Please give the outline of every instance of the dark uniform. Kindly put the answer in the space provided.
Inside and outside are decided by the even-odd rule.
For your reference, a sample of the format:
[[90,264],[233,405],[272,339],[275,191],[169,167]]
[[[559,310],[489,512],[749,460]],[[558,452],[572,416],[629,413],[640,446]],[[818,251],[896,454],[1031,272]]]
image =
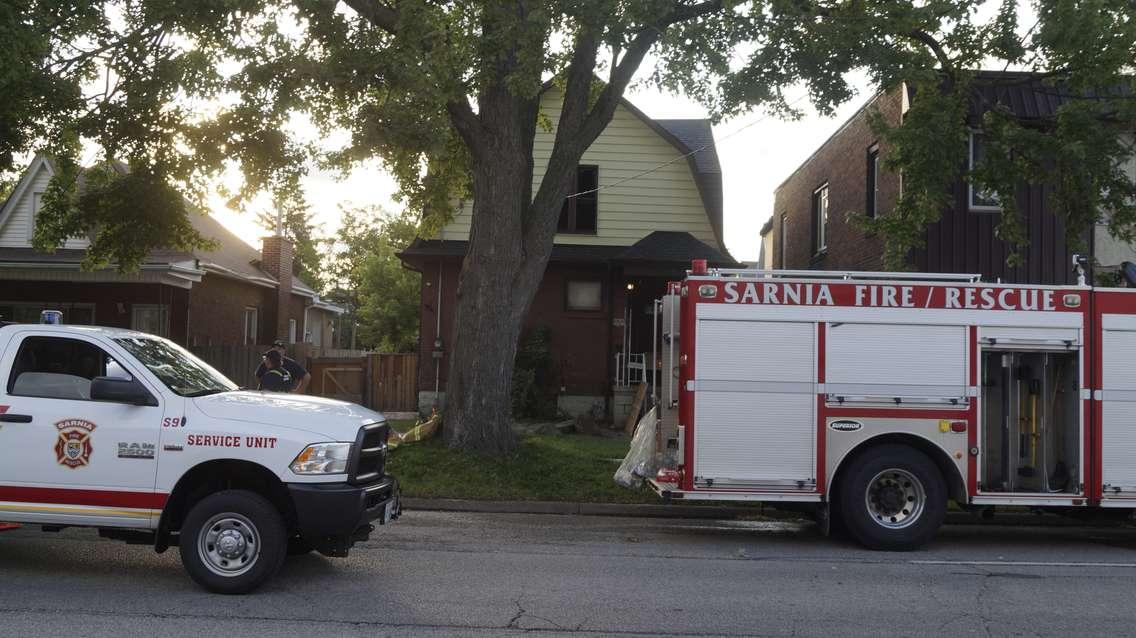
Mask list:
[[260,390],[278,392],[289,392],[295,384],[286,369],[280,368],[267,369],[260,377]]
[[[291,380],[291,385],[286,391],[290,391],[294,385],[300,381],[308,373],[299,363],[292,359],[287,357],[282,357],[282,362],[281,366]],[[258,379],[262,379],[267,370],[266,365],[262,362],[255,371],[255,375]]]

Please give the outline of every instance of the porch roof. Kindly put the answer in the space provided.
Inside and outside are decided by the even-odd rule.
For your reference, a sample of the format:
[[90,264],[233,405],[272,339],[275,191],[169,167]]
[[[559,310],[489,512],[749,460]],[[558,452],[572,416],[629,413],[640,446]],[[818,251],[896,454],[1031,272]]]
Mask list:
[[[692,259],[706,259],[711,266],[738,266],[737,262],[727,255],[703,242],[686,232],[666,231],[654,231],[631,246],[586,245],[576,244],[554,244],[549,263],[578,263],[614,264],[647,262],[688,265]],[[398,255],[404,262],[418,261],[424,258],[451,257],[457,258],[464,257],[468,249],[468,242],[456,240],[417,239]]]

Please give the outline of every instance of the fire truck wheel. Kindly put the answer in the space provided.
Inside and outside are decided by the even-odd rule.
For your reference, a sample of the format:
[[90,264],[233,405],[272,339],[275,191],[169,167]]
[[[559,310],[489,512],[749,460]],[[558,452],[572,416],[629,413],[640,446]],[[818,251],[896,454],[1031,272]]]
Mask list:
[[208,591],[226,594],[242,594],[257,588],[277,572],[285,559],[287,547],[287,532],[281,515],[267,499],[251,491],[229,490],[207,496],[191,508],[180,531],[179,548],[183,564],[193,580]]
[[944,519],[946,510],[946,484],[938,468],[924,453],[905,445],[882,445],[868,450],[854,459],[840,488],[840,509],[844,523],[852,537],[871,549],[906,551],[920,547],[931,540]]

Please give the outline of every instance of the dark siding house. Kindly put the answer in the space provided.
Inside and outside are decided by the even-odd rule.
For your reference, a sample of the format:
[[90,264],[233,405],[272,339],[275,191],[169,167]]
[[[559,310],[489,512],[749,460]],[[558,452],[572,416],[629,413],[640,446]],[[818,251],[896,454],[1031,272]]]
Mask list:
[[[900,195],[902,178],[883,169],[881,162],[888,150],[868,126],[869,112],[879,112],[889,123],[898,124],[907,105],[906,87],[875,95],[776,189],[772,222],[766,234],[774,268],[844,270],[883,270],[883,240],[858,228],[846,219],[849,212],[886,216]],[[941,218],[924,231],[924,246],[910,254],[910,264],[916,271],[979,274],[987,281],[1045,284],[1075,284],[1076,276],[1071,266],[1072,254],[1062,222],[1049,207],[1049,187],[1044,184],[1021,184],[1017,190],[1017,203],[1023,215],[1029,241],[1019,265],[1007,265],[1010,248],[994,234],[1001,215],[999,205],[960,177],[952,187],[952,204],[941,212]],[[1038,121],[1053,117],[1063,97],[1034,77],[1022,74],[985,72],[976,81],[970,117],[973,130],[968,147],[971,163],[982,154],[980,127],[982,113],[996,103],[1007,106],[1024,121]],[[1093,237],[1085,237],[1086,253],[1093,257],[1096,245],[1109,242],[1099,227]],[[1098,259],[1103,265],[1115,265],[1126,248],[1110,245],[1109,259]]]

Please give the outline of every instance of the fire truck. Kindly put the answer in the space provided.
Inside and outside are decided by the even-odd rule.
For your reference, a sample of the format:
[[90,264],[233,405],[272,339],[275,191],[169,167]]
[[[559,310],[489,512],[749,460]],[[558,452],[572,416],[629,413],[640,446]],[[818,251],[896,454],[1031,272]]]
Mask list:
[[907,550],[929,542],[944,519],[949,498],[970,511],[1010,505],[1052,509],[1065,514],[1123,514],[1136,508],[1136,354],[1136,289],[1087,287],[1082,270],[1075,286],[985,284],[977,275],[709,269],[697,260],[683,282],[672,282],[656,307],[661,317],[661,366],[670,382],[660,384],[658,435],[668,461],[648,483],[666,501],[749,501],[804,504],[815,510],[825,530],[836,521],[860,543],[875,549]]

